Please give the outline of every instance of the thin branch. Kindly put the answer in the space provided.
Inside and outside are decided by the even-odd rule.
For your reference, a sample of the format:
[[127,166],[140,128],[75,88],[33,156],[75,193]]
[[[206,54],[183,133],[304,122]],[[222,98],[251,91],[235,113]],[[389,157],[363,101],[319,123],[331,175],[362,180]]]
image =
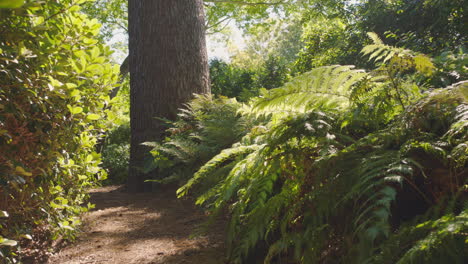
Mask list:
[[215,3],[225,3],[243,5],[249,5],[253,6],[258,5],[275,5],[290,4],[285,2],[288,2],[286,1],[268,2],[247,2],[243,1],[225,0],[204,0],[204,2]]
[[[226,17],[220,20],[214,24],[208,26],[209,24],[206,25],[206,34],[210,35],[216,33],[220,32],[226,28],[226,27],[229,23],[229,21],[233,18],[230,16],[226,16]],[[215,28],[226,21],[228,22],[221,28],[221,29],[213,31],[208,31],[211,29]]]
[[128,34],[128,27],[124,24],[117,21],[113,21],[113,23],[117,25],[119,28],[123,30]]

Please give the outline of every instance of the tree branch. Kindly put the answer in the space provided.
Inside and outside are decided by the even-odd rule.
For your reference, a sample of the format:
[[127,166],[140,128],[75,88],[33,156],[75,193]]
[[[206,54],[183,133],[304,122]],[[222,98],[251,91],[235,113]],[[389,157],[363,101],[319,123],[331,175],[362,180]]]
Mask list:
[[243,1],[227,0],[204,0],[204,2],[215,3],[226,3],[242,5],[249,5],[253,6],[258,5],[275,5],[288,4],[286,0],[274,2],[247,2]]
[[209,35],[220,32],[226,27],[228,23],[220,29],[219,29],[215,31],[209,31],[214,28],[215,28],[221,24],[232,19],[232,17],[228,16],[226,16],[226,17],[218,21],[210,26],[207,23],[205,26],[206,30],[206,34]]

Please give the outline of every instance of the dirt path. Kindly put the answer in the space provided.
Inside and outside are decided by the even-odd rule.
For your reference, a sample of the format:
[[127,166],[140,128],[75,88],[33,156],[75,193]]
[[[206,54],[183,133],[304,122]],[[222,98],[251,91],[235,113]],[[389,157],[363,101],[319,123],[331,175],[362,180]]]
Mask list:
[[193,202],[175,199],[175,190],[169,190],[159,193],[130,194],[121,191],[116,187],[105,187],[91,191],[91,201],[97,207],[85,216],[84,233],[80,235],[76,242],[63,249],[49,259],[49,264],[119,263],[172,264],[216,264],[223,263],[224,255],[222,226],[214,226],[209,236],[196,237],[192,239],[191,236],[198,226],[206,220],[206,216],[198,209],[193,206]]

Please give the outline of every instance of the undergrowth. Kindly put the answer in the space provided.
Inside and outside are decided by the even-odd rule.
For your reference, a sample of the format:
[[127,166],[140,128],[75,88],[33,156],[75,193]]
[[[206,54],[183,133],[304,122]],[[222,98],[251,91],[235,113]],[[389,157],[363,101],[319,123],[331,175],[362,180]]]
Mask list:
[[[464,264],[468,257],[467,222],[468,204],[466,196],[468,157],[468,82],[461,82],[450,87],[435,89],[425,85],[436,69],[429,57],[411,51],[384,45],[375,34],[369,34],[375,43],[362,50],[377,66],[373,72],[358,71],[351,66],[331,66],[321,67],[297,77],[281,88],[262,91],[260,96],[239,108],[236,120],[248,120],[251,125],[244,135],[237,132],[247,128],[233,121],[229,127],[220,124],[229,119],[226,115],[212,117],[213,123],[226,134],[233,133],[242,138],[231,137],[229,141],[218,141],[214,135],[209,146],[217,146],[207,153],[202,148],[212,135],[207,133],[200,137],[203,126],[192,125],[186,134],[180,133],[181,125],[175,125],[177,133],[155,148],[157,154],[164,152],[171,162],[187,162],[185,178],[194,171],[193,175],[178,191],[179,198],[189,194],[198,196],[196,203],[205,206],[213,218],[228,213],[229,217],[227,244],[230,263],[349,263],[440,263],[445,261]],[[184,110],[181,115],[197,116]],[[214,109],[212,104],[199,108]],[[197,152],[180,151],[186,148]],[[193,145],[182,145],[181,140]]]
[[229,147],[234,143],[241,139],[253,124],[251,119],[242,117],[237,112],[241,105],[236,100],[223,97],[214,98],[210,95],[196,95],[196,98],[186,105],[180,112],[176,121],[170,123],[170,128],[166,131],[167,137],[163,142],[147,142],[146,145],[153,148],[151,152],[154,158],[152,162],[147,165],[146,171],[156,170],[158,177],[149,181],[157,183],[179,183],[187,181],[199,167],[209,160],[223,149]]

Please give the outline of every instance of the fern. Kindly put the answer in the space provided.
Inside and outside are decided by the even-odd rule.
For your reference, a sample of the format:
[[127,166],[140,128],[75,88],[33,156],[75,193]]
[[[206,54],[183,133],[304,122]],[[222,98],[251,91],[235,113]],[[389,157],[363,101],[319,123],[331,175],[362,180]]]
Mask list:
[[416,225],[408,225],[395,234],[386,242],[382,252],[369,260],[370,263],[397,263],[401,264],[408,263],[465,263],[468,256],[466,245],[466,235],[468,231],[468,210],[465,209],[460,215],[448,214],[436,220],[431,220],[420,223]]
[[374,62],[379,66],[370,74],[372,79],[365,85],[357,86],[354,90],[352,96],[353,100],[364,106],[372,105],[373,111],[377,113],[373,118],[389,121],[402,111],[409,105],[421,97],[421,87],[428,78],[433,75],[435,71],[435,67],[430,58],[422,54],[418,54],[410,50],[385,45],[375,33],[368,33],[369,37],[373,40],[374,44],[366,46],[362,49],[362,54],[369,57],[369,60]]
[[[265,256],[265,263],[275,263],[287,259],[288,263],[406,263],[430,261],[423,253],[433,256],[438,261],[440,256],[450,256],[455,263],[464,257],[462,234],[466,233],[466,211],[460,210],[460,204],[467,204],[464,187],[467,183],[468,113],[465,82],[421,94],[420,86],[411,81],[411,76],[428,62],[412,52],[385,46],[374,34],[375,46],[366,48],[365,52],[381,63],[378,69],[370,73],[354,69],[350,66],[332,66],[319,68],[297,78],[283,87],[263,92],[261,97],[253,100],[237,112],[251,122],[250,130],[236,143],[216,155],[203,165],[185,185],[178,190],[178,196],[199,192],[197,203],[206,207],[215,217],[227,211],[229,216],[227,244],[229,263],[245,263],[253,252]],[[409,206],[405,201],[418,201],[425,209],[395,221],[399,211]],[[435,243],[446,243],[454,247],[440,247]],[[207,141],[200,134],[195,140]],[[267,245],[264,252],[259,245]],[[177,150],[179,145],[171,144]]]
[[407,70],[412,68],[419,72],[423,74],[430,75],[435,71],[435,67],[431,60],[428,56],[422,54],[418,54],[410,50],[395,47],[386,45],[383,42],[378,36],[378,35],[372,32],[369,32],[368,35],[370,39],[375,43],[370,45],[365,46],[362,50],[363,55],[369,56],[369,60],[384,65],[389,62],[388,67],[398,68],[398,70]]
[[253,112],[257,114],[267,114],[275,112],[303,112],[316,109],[346,108],[350,103],[350,98],[352,87],[368,75],[362,70],[355,70],[353,66],[338,66],[327,66],[314,69],[293,79],[293,80],[280,88],[262,91],[261,96],[255,99],[251,102]]
[[241,155],[251,153],[249,152],[255,151],[261,148],[263,146],[255,145],[250,146],[240,146],[229,149],[224,150],[213,158],[200,168],[188,182],[182,187],[176,191],[179,197],[186,195],[189,189],[194,185],[212,172],[224,163],[229,160]]
[[154,161],[145,169],[148,171],[153,170],[157,170],[158,177],[149,181],[163,184],[168,183],[185,181],[193,175],[200,167],[223,149],[229,147],[243,136],[249,128],[256,124],[247,117],[241,117],[237,112],[241,105],[233,99],[229,99],[222,97],[218,98],[214,98],[210,95],[195,95],[195,99],[186,104],[184,108],[179,111],[177,120],[171,123],[171,127],[167,131],[168,136],[164,142],[147,142],[146,145],[153,148],[151,152],[154,157]]

